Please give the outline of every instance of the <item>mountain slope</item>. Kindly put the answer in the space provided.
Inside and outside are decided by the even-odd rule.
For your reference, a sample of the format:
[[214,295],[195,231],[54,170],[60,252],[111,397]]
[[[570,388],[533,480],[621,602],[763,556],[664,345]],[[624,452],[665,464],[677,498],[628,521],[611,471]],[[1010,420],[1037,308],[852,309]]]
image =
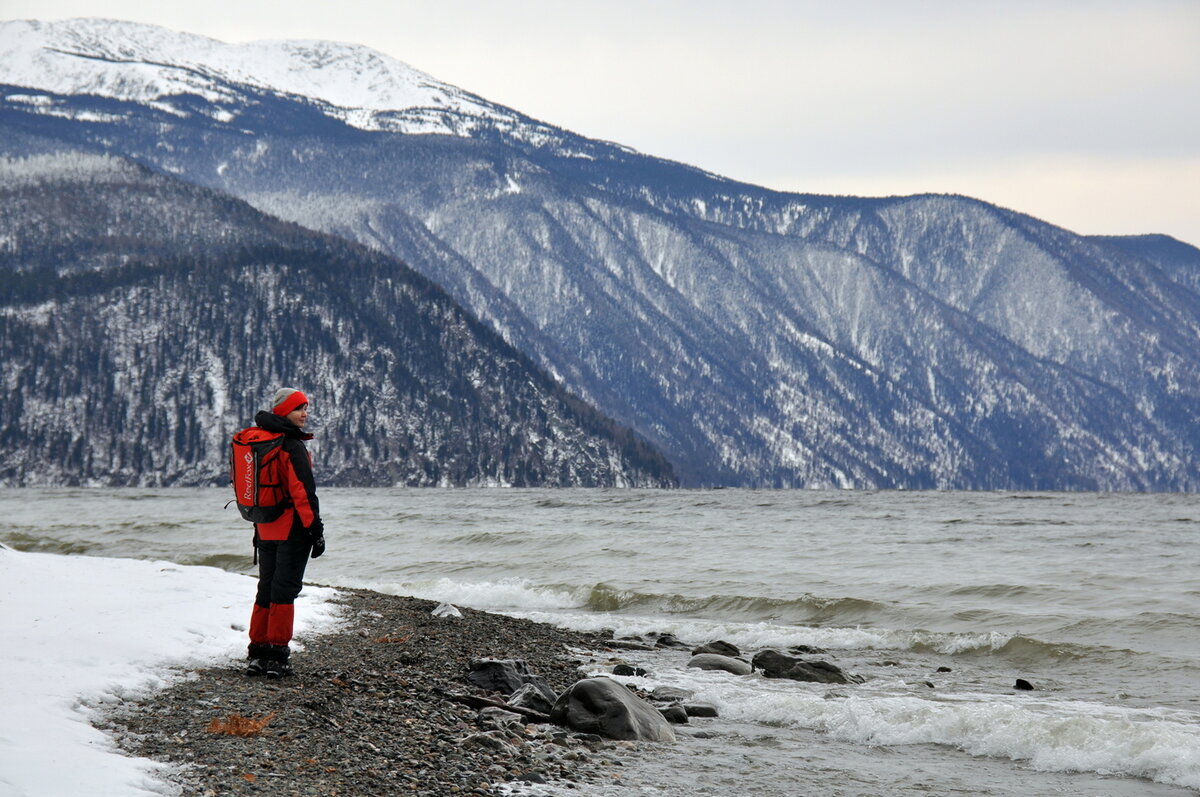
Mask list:
[[1162,270],[1175,282],[1186,286],[1200,293],[1200,249],[1165,235],[1144,235],[1142,236],[1094,236],[1091,240],[1113,247],[1127,254],[1147,262]]
[[929,196],[871,200],[771,192],[560,130],[426,77],[365,48],[319,43],[221,44],[139,26],[78,20],[35,28],[0,24],[1,127],[14,155],[74,148],[113,152],[239,197],[272,214],[397,255],[437,283],[575,393],[636,430],[667,455],[686,484],[981,488],[1188,489],[1197,488],[1200,308],[1194,271],[1108,239],[1082,238],[1027,216],[963,197]]
[[110,157],[64,154],[0,162],[0,199],[7,210],[0,224],[0,355],[5,363],[0,484],[206,484],[227,481],[228,441],[279,384],[300,384],[313,397],[317,436],[313,448],[324,484],[664,485],[674,483],[669,464],[635,437],[569,395],[431,284],[399,262],[263,215],[238,201]]

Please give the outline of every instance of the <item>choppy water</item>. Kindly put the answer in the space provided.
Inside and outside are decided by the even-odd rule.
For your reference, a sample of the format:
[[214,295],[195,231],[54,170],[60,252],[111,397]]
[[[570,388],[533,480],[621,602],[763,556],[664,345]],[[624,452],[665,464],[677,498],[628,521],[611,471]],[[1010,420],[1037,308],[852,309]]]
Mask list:
[[[330,553],[310,566],[309,580],[427,597],[586,629],[611,628],[624,635],[669,631],[690,642],[721,638],[748,650],[804,644],[825,648],[835,663],[868,679],[862,686],[835,688],[685,669],[686,656],[657,653],[626,656],[654,673],[645,686],[680,685],[721,708],[721,720],[691,726],[672,748],[640,751],[607,795],[743,794],[758,795],[1181,795],[1200,790],[1200,584],[1195,541],[1200,495],[1142,495],[759,491],[445,490],[324,490],[322,496]],[[249,527],[227,509],[223,490],[0,490],[0,541],[25,550],[162,559],[250,572]],[[1039,686],[1035,693],[1011,689],[1018,676]]]

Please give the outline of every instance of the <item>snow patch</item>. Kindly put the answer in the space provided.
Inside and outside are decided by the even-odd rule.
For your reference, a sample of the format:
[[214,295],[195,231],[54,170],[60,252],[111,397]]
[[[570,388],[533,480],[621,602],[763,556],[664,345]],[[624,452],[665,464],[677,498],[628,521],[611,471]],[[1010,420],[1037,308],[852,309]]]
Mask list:
[[[22,795],[83,795],[123,797],[166,794],[165,765],[120,753],[106,735],[90,724],[93,712],[164,687],[187,670],[244,656],[245,631],[255,587],[254,579],[210,568],[149,561],[23,553],[0,546],[0,639],[4,640],[4,655],[0,659],[0,705],[4,706],[5,721],[0,726],[0,793]],[[331,627],[337,620],[332,589],[305,586],[296,627],[303,636]]]

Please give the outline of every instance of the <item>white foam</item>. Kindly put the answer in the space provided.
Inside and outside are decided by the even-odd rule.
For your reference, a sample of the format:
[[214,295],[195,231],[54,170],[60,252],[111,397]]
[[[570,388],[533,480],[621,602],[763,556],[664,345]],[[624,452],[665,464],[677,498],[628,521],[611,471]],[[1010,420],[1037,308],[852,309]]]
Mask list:
[[564,606],[578,606],[578,599],[571,591],[547,587],[534,586],[528,579],[515,578],[498,580],[494,582],[460,582],[445,578],[432,581],[376,583],[365,584],[368,588],[383,592],[406,595],[488,611],[501,612],[521,615],[526,612],[549,612]]
[[361,585],[382,591],[453,603],[487,611],[497,611],[584,631],[612,630],[619,636],[634,636],[652,633],[670,633],[680,638],[695,641],[725,640],[745,649],[785,648],[804,645],[834,650],[909,650],[921,646],[948,655],[980,649],[999,649],[1012,639],[1012,635],[989,632],[961,634],[854,627],[825,627],[786,625],[768,622],[742,622],[730,620],[710,620],[664,615],[639,615],[611,612],[593,612],[585,608],[589,589],[538,585],[525,578],[507,578],[496,581],[464,582],[443,578],[436,581],[416,582],[369,583]]
[[818,731],[844,742],[877,746],[928,744],[946,745],[974,755],[1020,760],[1041,771],[1081,772],[1146,778],[1168,784],[1200,789],[1200,714],[1174,709],[1137,710],[1047,697],[977,694],[937,695],[897,694],[892,684],[867,685],[850,689],[693,670],[663,669],[650,679],[626,679],[646,689],[665,684],[693,691],[697,699],[717,705],[722,718]]
[[926,646],[938,652],[947,654],[984,647],[1001,647],[1010,637],[1004,635],[984,634],[941,634],[855,627],[823,627],[782,625],[765,622],[750,623],[679,618],[667,616],[644,616],[609,613],[593,613],[567,609],[555,611],[524,611],[521,616],[535,621],[553,623],[584,631],[612,630],[619,636],[642,636],[652,633],[671,633],[681,639],[697,642],[721,639],[745,649],[785,648],[804,645],[832,650],[908,650],[918,646]]

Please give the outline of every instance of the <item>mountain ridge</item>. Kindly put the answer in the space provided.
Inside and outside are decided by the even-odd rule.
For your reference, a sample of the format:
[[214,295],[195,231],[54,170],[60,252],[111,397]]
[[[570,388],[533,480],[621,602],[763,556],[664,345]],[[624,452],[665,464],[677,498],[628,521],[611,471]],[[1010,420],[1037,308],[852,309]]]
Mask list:
[[513,126],[482,117],[429,134],[360,129],[313,103],[243,85],[220,103],[174,95],[169,107],[18,87],[0,89],[0,127],[15,136],[10,155],[60,147],[113,153],[233,196],[304,227],[352,239],[408,261],[576,394],[643,436],[669,457],[685,484],[1002,489],[1196,489],[1197,473],[1200,315],[1189,251],[1078,235],[968,196],[936,195],[869,199],[775,192],[558,129],[518,115]]

